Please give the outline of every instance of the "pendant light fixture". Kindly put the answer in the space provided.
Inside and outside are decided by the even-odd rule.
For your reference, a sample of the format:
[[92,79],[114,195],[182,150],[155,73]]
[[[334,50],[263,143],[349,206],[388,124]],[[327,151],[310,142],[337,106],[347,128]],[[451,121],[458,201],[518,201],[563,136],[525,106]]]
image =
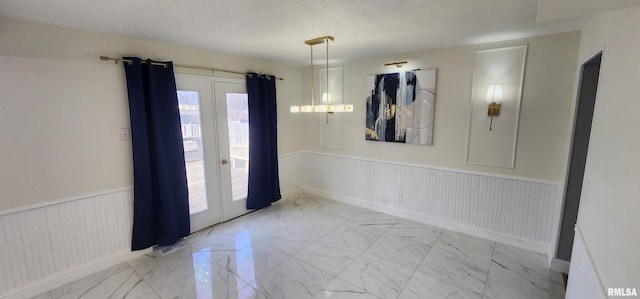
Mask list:
[[[321,112],[325,113],[344,112],[353,112],[353,105],[335,104],[331,103],[331,95],[329,91],[329,41],[334,41],[333,36],[324,36],[304,41],[306,42],[304,43],[310,46],[311,60],[310,58],[311,81],[311,105],[293,106],[290,107],[290,113],[309,112]],[[313,46],[323,43],[326,43],[326,90],[322,94],[322,104],[318,105],[315,104],[314,79],[313,54]]]

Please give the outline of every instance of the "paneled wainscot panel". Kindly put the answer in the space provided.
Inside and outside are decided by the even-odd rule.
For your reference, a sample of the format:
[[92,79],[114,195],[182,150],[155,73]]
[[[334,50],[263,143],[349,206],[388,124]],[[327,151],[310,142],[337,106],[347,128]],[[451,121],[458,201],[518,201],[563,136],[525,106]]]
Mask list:
[[132,189],[127,189],[67,201],[60,203],[0,215],[0,296],[12,290],[17,289],[51,276],[83,266],[117,252],[125,251],[130,249],[132,220]]

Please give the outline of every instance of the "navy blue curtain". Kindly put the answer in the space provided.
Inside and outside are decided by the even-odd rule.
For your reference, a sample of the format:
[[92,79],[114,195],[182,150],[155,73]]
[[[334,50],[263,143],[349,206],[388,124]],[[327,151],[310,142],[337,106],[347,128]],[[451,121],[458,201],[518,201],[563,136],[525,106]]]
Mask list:
[[133,63],[123,63],[126,75],[130,112],[131,132],[133,148],[134,188],[134,210],[132,250],[138,250],[157,245],[168,245],[173,244],[190,233],[190,223],[188,201],[188,193],[181,128],[173,66],[171,62],[162,62],[165,66],[153,65],[151,60],[144,61],[134,57],[124,57]]
[[275,82],[275,77],[250,73],[247,76],[247,90],[248,94],[250,147],[249,152],[249,170],[247,204],[247,209],[259,209],[270,206],[272,202],[278,201],[281,197],[279,181],[277,143],[276,87]]

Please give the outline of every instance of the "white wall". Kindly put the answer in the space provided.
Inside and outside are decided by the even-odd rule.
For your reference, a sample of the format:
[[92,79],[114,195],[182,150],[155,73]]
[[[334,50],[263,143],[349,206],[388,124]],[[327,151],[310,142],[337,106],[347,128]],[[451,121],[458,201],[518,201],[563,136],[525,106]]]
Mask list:
[[[0,151],[0,211],[91,193],[132,187],[131,141],[120,141],[119,128],[129,127],[127,93],[122,65],[97,60],[100,55],[116,57],[131,55],[160,60],[171,60],[178,64],[214,67],[224,69],[271,73],[286,79],[277,83],[279,123],[279,154],[286,154],[300,150],[300,145],[288,136],[302,135],[301,120],[290,115],[288,109],[291,101],[299,99],[301,93],[300,68],[263,60],[193,49],[167,44],[0,18],[0,130],[0,139],[4,141]],[[211,73],[176,68],[176,72],[187,72],[206,75]],[[215,76],[229,76],[221,73]]]
[[[570,129],[567,125],[571,119],[579,33],[573,32],[498,43],[442,49],[409,54],[347,62],[341,64],[344,68],[344,101],[355,105],[355,112],[329,117],[340,117],[342,124],[335,133],[342,138],[342,149],[329,149],[320,146],[320,128],[325,125],[325,115],[298,115],[305,123],[304,183],[308,191],[444,227],[544,253],[553,252],[560,214],[562,182],[566,165]],[[511,169],[465,164],[469,119],[471,84],[473,69],[473,54],[475,50],[497,48],[528,44],[528,55],[525,69],[515,167]],[[394,67],[383,67],[384,63],[407,59],[408,65],[403,70],[438,68],[433,146],[426,146],[371,142],[364,139],[366,84],[368,74],[393,72],[399,70]],[[304,78],[303,95],[310,94],[308,68],[303,73]]]
[[[219,68],[273,73],[286,79],[278,83],[279,153],[285,156],[281,161],[283,192],[292,190],[292,186],[329,179],[336,169],[315,168],[314,176],[302,177],[309,154],[294,154],[301,150],[364,158],[374,166],[397,165],[397,172],[446,168],[459,181],[473,194],[479,180],[500,181],[494,188],[510,187],[514,180],[541,187],[541,194],[513,195],[517,199],[485,193],[487,203],[508,206],[505,210],[525,214],[532,208],[541,212],[511,232],[490,223],[475,222],[453,212],[442,217],[456,228],[467,227],[471,233],[489,229],[488,237],[498,240],[507,240],[542,251],[552,237],[549,228],[537,224],[554,220],[545,218],[556,203],[556,183],[564,177],[569,130],[578,38],[577,32],[490,44],[444,49],[344,63],[345,102],[355,104],[356,112],[343,116],[343,149],[332,150],[319,147],[319,119],[287,112],[290,104],[302,104],[301,98],[309,84],[303,81],[309,70],[268,61],[181,47],[172,45],[0,18],[0,119],[0,137],[7,146],[0,147],[0,211],[11,216],[13,210],[71,197],[129,188],[132,184],[130,142],[119,141],[119,128],[128,126],[127,100],[122,66],[97,60],[99,55],[118,56],[133,55],[191,65],[213,66]],[[465,164],[473,50],[526,44],[530,46],[525,74],[515,170]],[[364,100],[366,96],[366,75],[396,71],[382,64],[402,59],[409,60],[408,68],[438,68],[434,145],[430,147],[366,142],[364,138]],[[410,190],[404,191],[400,208],[419,203],[421,199]],[[372,198],[378,203],[393,207],[398,193],[391,189],[386,197]],[[364,194],[366,189],[346,190],[329,191]],[[369,173],[356,180],[381,180]],[[503,223],[519,220],[510,213]],[[489,210],[476,221],[490,217]],[[460,198],[473,202],[477,197]],[[354,189],[362,185],[345,185]]]
[[[571,110],[579,33],[573,32],[498,43],[459,47],[347,62],[344,63],[344,102],[354,104],[355,112],[342,115],[343,129],[335,133],[342,135],[343,148],[338,150],[321,148],[319,141],[319,129],[325,117],[307,117],[302,114],[297,116],[305,119],[307,136],[304,148],[307,150],[379,160],[425,165],[554,181],[559,182],[563,178],[569,129],[566,125],[572,115]],[[469,117],[471,84],[473,68],[473,51],[481,49],[487,49],[529,44],[527,61],[525,70],[515,168],[509,169],[465,164]],[[386,63],[405,59],[409,63],[403,70],[438,68],[435,110],[433,146],[406,145],[366,141],[364,136],[365,118],[366,79],[369,74],[396,72],[398,68],[382,66]],[[304,79],[303,94],[309,95],[308,69],[303,72]],[[340,42],[337,38],[333,44],[337,47]]]
[[[171,60],[178,64],[213,67],[241,71],[252,71],[274,74],[286,80],[277,82],[279,125],[279,153],[283,156],[281,170],[283,174],[282,191],[291,191],[300,181],[296,171],[298,162],[289,154],[300,151],[301,145],[289,137],[302,135],[301,121],[287,113],[292,100],[299,99],[301,92],[300,68],[269,61],[181,47],[174,45],[13,20],[0,17],[0,140],[0,224],[0,297],[17,298],[33,296],[129,258],[130,254],[132,167],[131,141],[120,141],[120,128],[129,127],[128,103],[123,65],[98,60],[99,55],[118,57],[130,55],[161,60]],[[176,72],[207,75],[211,73],[177,68]],[[215,76],[239,76],[220,73]]]
[[[574,267],[574,263],[593,261],[593,267],[601,281],[603,289],[618,287],[640,289],[640,235],[638,231],[640,224],[640,183],[640,157],[640,139],[637,131],[640,126],[640,46],[640,8],[595,14],[582,32],[579,59],[580,65],[598,52],[604,49],[592,128],[577,226],[584,240],[585,253],[590,255],[590,259],[572,260],[570,278],[575,268],[586,268],[581,264]],[[567,294],[578,293],[576,289],[584,285],[585,281],[571,280]]]

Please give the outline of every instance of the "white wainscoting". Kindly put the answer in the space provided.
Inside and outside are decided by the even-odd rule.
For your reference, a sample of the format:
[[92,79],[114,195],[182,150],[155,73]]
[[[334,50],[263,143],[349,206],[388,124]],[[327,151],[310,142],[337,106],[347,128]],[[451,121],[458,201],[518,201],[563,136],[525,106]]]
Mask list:
[[566,295],[566,299],[592,299],[607,298],[606,292],[596,269],[593,263],[591,256],[585,243],[581,232],[578,226],[576,226],[571,259],[571,265],[570,269]]
[[[44,292],[129,259],[150,250],[130,252],[133,212],[133,188],[124,189],[58,200],[21,208],[0,211],[0,298],[28,298]],[[302,155],[295,153],[280,156],[280,170],[281,186],[283,194],[294,192],[297,186],[302,185],[303,178],[300,170]]]
[[302,160],[304,157],[300,152],[291,153],[279,156],[279,175],[281,192],[283,196],[286,194],[292,193],[297,191],[297,187],[303,185],[302,166]]
[[556,212],[558,204],[560,188],[559,183],[532,180],[521,178],[494,175],[370,160],[360,158],[339,156],[321,153],[303,152],[304,191],[358,205],[383,212],[394,214],[441,227],[532,250],[547,255],[552,242]]
[[[280,156],[281,187],[283,194],[289,193],[299,186],[310,192],[400,216],[547,254],[552,237],[554,208],[559,200],[559,185],[555,183],[442,169],[309,152],[297,152]],[[0,298],[21,298],[35,295],[130,258],[137,253],[130,253],[133,193],[131,187],[127,189],[62,200],[36,206],[0,212]]]
[[[29,297],[54,287],[74,280],[91,272],[101,270],[94,267],[110,267],[109,259],[113,263],[127,259],[130,255],[133,192],[131,188],[58,201],[52,204],[26,208],[0,213],[0,297],[15,298]],[[85,270],[93,265],[94,270]]]

